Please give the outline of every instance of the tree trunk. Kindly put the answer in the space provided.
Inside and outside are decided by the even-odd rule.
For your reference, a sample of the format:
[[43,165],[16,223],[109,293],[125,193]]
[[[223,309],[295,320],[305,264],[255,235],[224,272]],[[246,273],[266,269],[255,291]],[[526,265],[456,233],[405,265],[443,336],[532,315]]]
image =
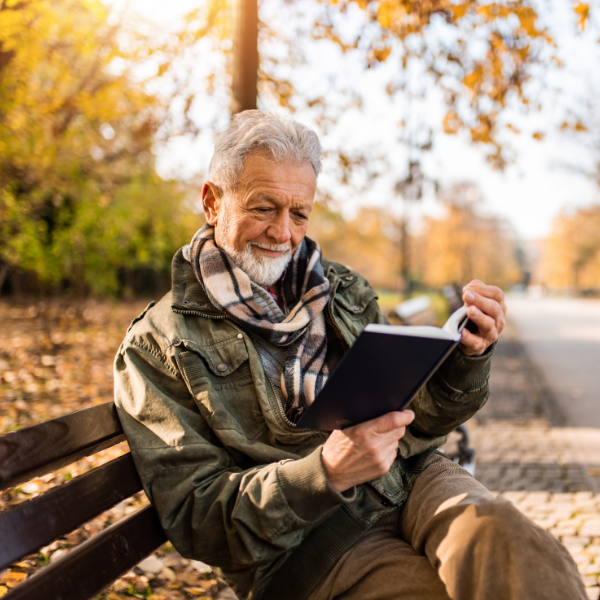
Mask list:
[[257,0],[231,0],[232,11],[233,37],[232,88],[232,103],[231,108],[233,115],[248,109],[257,109],[257,83],[258,61],[258,11]]

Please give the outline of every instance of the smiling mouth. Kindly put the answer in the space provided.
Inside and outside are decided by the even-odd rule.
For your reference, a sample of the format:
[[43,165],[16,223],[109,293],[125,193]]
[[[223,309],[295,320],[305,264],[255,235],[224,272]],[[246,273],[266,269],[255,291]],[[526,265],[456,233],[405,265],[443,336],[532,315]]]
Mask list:
[[259,251],[263,254],[267,256],[274,257],[278,257],[288,252],[286,251],[275,251],[262,248],[258,247]]
[[257,244],[252,244],[252,246],[259,250],[263,255],[268,257],[277,258],[285,255],[291,253],[291,246],[277,246],[270,248],[261,246]]

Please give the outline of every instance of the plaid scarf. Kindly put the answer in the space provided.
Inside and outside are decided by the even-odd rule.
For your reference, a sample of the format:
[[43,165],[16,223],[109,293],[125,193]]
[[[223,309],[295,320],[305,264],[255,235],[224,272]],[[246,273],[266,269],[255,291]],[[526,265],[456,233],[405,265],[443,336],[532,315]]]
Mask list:
[[195,235],[191,242],[189,254],[192,269],[214,306],[227,314],[233,321],[275,345],[287,347],[284,369],[281,384],[288,416],[298,416],[306,406],[310,405],[325,383],[331,370],[326,361],[327,349],[326,325],[323,311],[329,299],[329,281],[325,278],[321,262],[321,250],[317,243],[306,237],[293,254],[281,284],[284,311],[281,309],[265,289],[251,280],[232,258],[217,246],[214,240],[214,228],[206,224]]

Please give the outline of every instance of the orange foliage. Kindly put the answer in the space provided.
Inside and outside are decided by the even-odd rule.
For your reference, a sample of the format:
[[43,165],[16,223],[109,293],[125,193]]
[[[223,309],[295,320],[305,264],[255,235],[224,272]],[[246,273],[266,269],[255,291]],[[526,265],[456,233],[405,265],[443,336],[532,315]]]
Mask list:
[[[463,128],[470,132],[473,143],[485,144],[489,149],[488,159],[494,167],[503,168],[506,162],[498,132],[505,127],[500,116],[511,97],[526,106],[530,104],[529,91],[524,85],[532,76],[534,65],[542,62],[559,61],[557,57],[542,58],[548,49],[552,54],[555,44],[534,7],[523,0],[491,3],[480,0],[467,0],[457,3],[446,0],[319,0],[331,10],[345,12],[352,4],[364,12],[365,25],[351,45],[364,53],[368,66],[373,67],[394,55],[402,66],[397,75],[397,89],[405,92],[406,82],[401,83],[410,61],[417,61],[444,92],[448,110],[443,126],[446,133],[454,133]],[[337,35],[336,19],[320,19],[311,34],[316,38],[335,40],[347,36]],[[590,8],[587,4],[579,3],[574,8],[583,29]],[[474,45],[484,52],[473,52]],[[344,49],[350,45],[346,38]]]
[[418,273],[420,281],[427,287],[439,288],[449,283],[463,283],[475,278],[504,288],[522,280],[522,274],[518,266],[516,254],[516,245],[510,230],[504,221],[496,217],[479,215],[474,207],[454,197],[445,201],[445,214],[440,218],[426,218],[422,232],[415,240],[414,261],[413,269]]
[[568,287],[579,290],[600,288],[600,205],[595,205],[587,208],[582,208],[571,213],[562,212],[554,221],[551,233],[544,241],[540,269],[542,280],[548,286],[562,288]]
[[[473,188],[465,183],[452,188],[443,199],[446,211],[441,218],[426,218],[420,232],[411,235],[408,243],[411,279],[426,287],[439,288],[451,283],[462,283],[475,278],[503,287],[509,286],[522,280],[522,274],[517,261],[516,244],[511,231],[505,221],[493,216],[483,216],[465,199]],[[376,289],[397,289],[400,282],[401,258],[401,220],[382,208],[363,208],[351,221],[346,221],[340,213],[329,209],[321,204],[315,204],[308,234],[318,241],[325,257],[338,261],[355,269],[367,278]]]
[[340,213],[330,210],[321,204],[315,204],[311,218],[308,235],[317,241],[321,246],[325,257],[345,264],[356,270],[366,277],[375,288],[397,288],[399,279],[400,257],[398,236],[399,221],[382,208],[362,208],[353,220],[346,221]]

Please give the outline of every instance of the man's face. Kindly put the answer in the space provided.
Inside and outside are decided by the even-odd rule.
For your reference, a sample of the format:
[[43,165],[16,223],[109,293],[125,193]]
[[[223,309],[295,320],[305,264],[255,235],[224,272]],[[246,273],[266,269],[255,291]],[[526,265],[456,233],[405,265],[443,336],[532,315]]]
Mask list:
[[306,233],[316,188],[316,178],[311,163],[276,163],[259,153],[253,153],[246,158],[236,192],[224,195],[219,199],[215,197],[216,187],[210,182],[205,183],[203,190],[203,204],[208,224],[215,227],[216,244],[230,254],[238,264],[253,280],[262,285],[270,285],[278,281],[293,253],[302,241]]

